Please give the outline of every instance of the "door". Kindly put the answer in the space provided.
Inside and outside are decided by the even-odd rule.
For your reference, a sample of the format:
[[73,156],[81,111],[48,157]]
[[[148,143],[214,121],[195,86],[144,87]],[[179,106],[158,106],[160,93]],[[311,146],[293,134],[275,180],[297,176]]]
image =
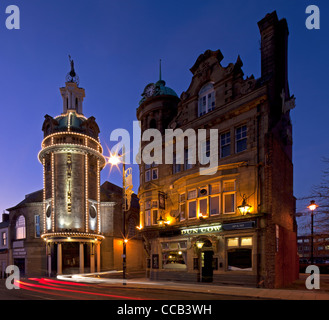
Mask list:
[[213,280],[213,251],[205,251],[201,252],[201,258],[202,276],[202,282],[212,282]]

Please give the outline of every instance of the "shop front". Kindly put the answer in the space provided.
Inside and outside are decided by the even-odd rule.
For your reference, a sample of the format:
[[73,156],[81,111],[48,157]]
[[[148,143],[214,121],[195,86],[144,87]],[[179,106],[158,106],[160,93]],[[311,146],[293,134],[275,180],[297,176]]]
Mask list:
[[259,280],[258,272],[259,266],[257,259],[260,248],[259,244],[258,229],[258,219],[256,218],[246,221],[239,221],[232,223],[216,223],[192,227],[168,228],[159,232],[157,236],[149,240],[150,248],[150,252],[148,264],[148,271],[151,280],[177,280],[191,282],[203,282],[248,285],[255,286]]

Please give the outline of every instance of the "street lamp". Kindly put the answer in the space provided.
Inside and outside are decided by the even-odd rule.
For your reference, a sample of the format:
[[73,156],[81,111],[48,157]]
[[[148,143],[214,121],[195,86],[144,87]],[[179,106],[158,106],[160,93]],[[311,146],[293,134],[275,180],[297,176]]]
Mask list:
[[313,199],[312,201],[311,199],[310,204],[308,207],[311,211],[311,264],[315,263],[314,262],[314,252],[313,254],[314,248],[313,250],[314,244],[313,245],[314,239],[314,211],[318,206]]
[[111,153],[109,158],[108,159],[108,163],[112,166],[118,166],[121,162],[123,166],[122,172],[123,178],[122,199],[122,209],[123,221],[122,225],[123,241],[123,252],[122,256],[123,262],[123,285],[126,285],[125,278],[126,280],[126,246],[128,242],[128,240],[126,237],[126,227],[125,223],[126,217],[126,183],[125,156],[125,148],[123,144],[122,151],[122,155],[117,154],[117,153],[112,154]]

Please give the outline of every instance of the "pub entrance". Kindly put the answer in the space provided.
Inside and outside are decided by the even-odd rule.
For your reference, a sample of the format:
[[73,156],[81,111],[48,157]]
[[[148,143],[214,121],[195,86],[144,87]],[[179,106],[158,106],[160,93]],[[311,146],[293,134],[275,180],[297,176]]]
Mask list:
[[201,252],[201,281],[204,282],[212,282],[213,280],[213,256],[214,252],[209,250],[208,252],[208,250],[206,251]]

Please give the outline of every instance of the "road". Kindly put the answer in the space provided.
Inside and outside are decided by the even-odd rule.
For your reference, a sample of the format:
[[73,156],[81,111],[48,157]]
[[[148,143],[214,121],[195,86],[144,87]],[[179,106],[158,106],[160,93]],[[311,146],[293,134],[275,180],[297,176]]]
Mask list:
[[19,283],[20,289],[6,289],[5,280],[0,280],[0,300],[118,300],[122,301],[145,300],[250,300],[252,298],[224,295],[176,291],[161,289],[124,288],[121,284],[116,286],[105,284],[99,284],[79,283],[48,278],[31,278],[27,279],[21,279]]

